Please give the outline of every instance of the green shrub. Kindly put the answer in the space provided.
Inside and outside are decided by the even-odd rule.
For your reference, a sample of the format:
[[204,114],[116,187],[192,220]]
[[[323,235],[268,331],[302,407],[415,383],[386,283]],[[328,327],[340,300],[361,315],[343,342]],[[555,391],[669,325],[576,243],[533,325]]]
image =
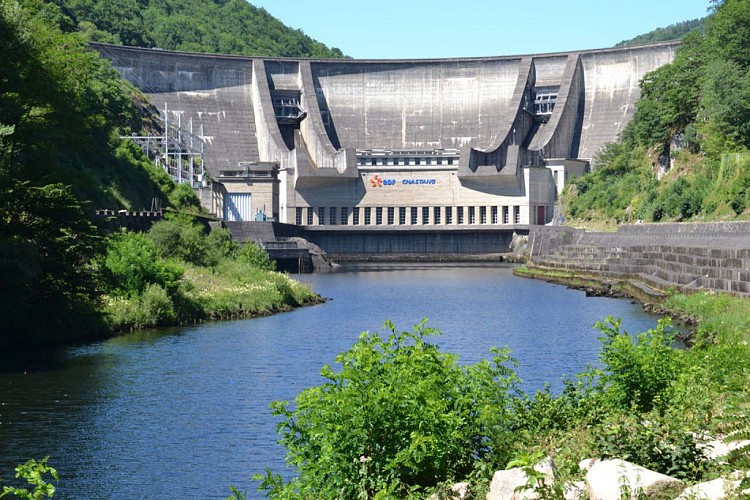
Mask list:
[[703,478],[708,469],[709,463],[697,443],[694,433],[676,423],[670,418],[665,418],[654,412],[640,415],[626,414],[615,414],[594,429],[592,446],[603,459],[618,458],[679,479],[697,481]]
[[206,259],[206,263],[213,267],[223,260],[231,257],[236,250],[237,245],[232,239],[231,233],[228,229],[222,228],[212,229],[206,238],[207,252]]
[[158,284],[150,283],[145,289],[140,299],[140,306],[146,316],[149,320],[150,326],[161,326],[173,324],[176,317],[172,300],[165,289]]
[[249,242],[239,246],[236,252],[236,259],[240,262],[247,263],[259,269],[268,270],[275,270],[275,262],[270,259],[268,252],[267,252],[254,242]]
[[29,486],[33,486],[32,490],[25,488],[21,488],[8,486],[4,486],[0,498],[9,495],[14,495],[12,497],[27,500],[39,500],[53,497],[56,490],[55,486],[46,480],[44,476],[48,475],[56,481],[59,481],[59,476],[56,470],[48,465],[48,456],[39,461],[31,459],[15,468],[16,473],[14,477],[25,479]]
[[510,360],[507,351],[494,350],[494,362],[483,361],[471,366],[458,365],[457,356],[440,352],[437,346],[426,342],[425,337],[439,333],[421,323],[411,332],[398,332],[388,323],[389,334],[386,340],[377,334],[363,333],[353,347],[336,358],[340,371],[325,366],[321,372],[327,382],[305,390],[297,396],[293,412],[284,402],[273,403],[274,415],[284,418],[279,427],[282,443],[287,447],[287,463],[297,468],[298,478],[284,486],[278,477],[268,473],[263,485],[270,494],[322,498],[370,498],[375,495],[402,496],[435,486],[444,481],[468,477],[477,462],[487,461],[497,467],[509,460],[511,434],[505,426],[511,391],[516,387],[517,377],[506,365]]
[[600,338],[603,344],[600,357],[604,367],[602,381],[606,387],[611,401],[621,409],[643,412],[668,404],[668,391],[682,369],[682,351],[673,348],[676,333],[669,329],[670,319],[660,319],[656,328],[639,334],[635,337],[620,331],[620,320],[608,316],[604,322],[597,322],[596,327],[604,334]]
[[185,303],[184,298],[179,294],[173,298],[164,288],[157,284],[148,284],[141,295],[130,298],[114,298],[107,304],[112,328],[116,331],[130,331],[153,327],[175,325],[178,318],[175,302],[179,303],[180,307],[186,307],[190,305]]
[[117,294],[132,298],[136,297],[143,293],[149,284],[157,284],[172,294],[176,290],[183,275],[183,269],[176,263],[158,258],[156,248],[152,241],[141,233],[123,232],[116,235],[110,239],[107,254],[104,260],[104,267],[111,287]]
[[186,183],[182,183],[176,185],[169,195],[170,204],[178,210],[184,211],[188,211],[197,213],[201,211],[202,207],[199,199],[190,185]]
[[207,240],[203,227],[195,222],[189,217],[176,215],[171,215],[166,218],[153,224],[148,233],[148,237],[154,244],[159,256],[166,259],[174,258],[198,265],[206,265],[209,252]]

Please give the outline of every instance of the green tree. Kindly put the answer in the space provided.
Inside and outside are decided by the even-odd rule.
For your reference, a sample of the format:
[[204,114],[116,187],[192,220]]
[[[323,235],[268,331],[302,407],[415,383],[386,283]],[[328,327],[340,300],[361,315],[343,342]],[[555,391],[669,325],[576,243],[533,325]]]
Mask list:
[[702,80],[701,119],[698,129],[703,135],[704,149],[714,157],[718,157],[721,153],[750,148],[750,67],[744,67],[736,62],[728,60],[717,60],[708,65]]
[[598,322],[596,326],[604,334],[600,338],[603,345],[600,357],[604,367],[603,383],[607,386],[611,400],[622,410],[636,410],[640,412],[647,412],[668,402],[668,391],[681,372],[682,364],[681,351],[674,349],[675,332],[670,329],[670,319],[659,320],[657,327],[634,337],[620,330],[620,320],[609,317],[603,322]]
[[240,262],[245,262],[259,269],[272,271],[275,270],[275,261],[271,260],[269,254],[257,244],[254,242],[247,242],[239,246],[235,252],[235,258]]
[[750,45],[750,4],[745,0],[724,0],[714,3],[713,14],[707,18],[706,27],[707,36],[704,49],[712,60],[721,60],[733,62],[744,68],[750,67],[750,54],[747,49]]
[[104,260],[104,264],[111,287],[117,294],[132,298],[135,298],[144,293],[149,285],[156,284],[172,294],[176,291],[184,271],[179,265],[159,258],[157,248],[153,241],[142,233],[135,233],[126,231],[111,237],[107,254]]
[[675,134],[683,132],[687,126],[695,121],[700,94],[700,77],[703,67],[701,46],[702,34],[697,32],[685,39],[673,62],[645,75],[640,84],[641,96],[636,105],[636,113],[623,134],[624,141],[630,145],[639,145],[650,147],[658,144],[663,152]]
[[169,214],[164,219],[155,223],[148,232],[148,239],[153,243],[158,256],[166,259],[173,258],[198,265],[210,265],[209,258],[211,254],[204,227],[194,221],[189,216]]
[[344,57],[339,49],[329,48],[298,30],[287,27],[263,9],[255,7],[244,0],[233,0],[205,2],[197,0],[63,0],[64,10],[70,17],[68,24],[73,25],[92,40],[136,46],[215,53],[272,56],[301,57]]
[[58,184],[36,187],[5,177],[0,190],[0,265],[4,283],[0,289],[0,317],[4,318],[0,331],[0,344],[18,345],[58,339],[97,330],[98,274],[90,264],[102,248],[102,242],[96,227],[85,213],[80,203],[66,186]]
[[0,313],[4,319],[0,332],[0,344],[15,346],[41,342],[54,342],[98,331],[101,327],[99,313],[100,275],[92,262],[103,250],[103,242],[86,199],[103,198],[95,174],[99,160],[106,164],[110,156],[110,138],[115,126],[130,124],[133,114],[129,95],[123,88],[122,81],[110,65],[89,49],[81,36],[64,33],[65,18],[58,7],[36,0],[29,0],[22,5],[13,0],[0,2],[0,52],[4,55],[0,69],[0,249],[4,280],[0,288]]
[[425,341],[427,337],[439,333],[422,322],[410,332],[398,332],[389,322],[387,339],[377,334],[363,333],[351,349],[337,356],[338,372],[326,365],[320,373],[327,381],[322,385],[307,389],[297,396],[293,411],[281,402],[273,404],[274,414],[284,419],[280,425],[281,442],[287,447],[287,463],[297,468],[299,477],[285,487],[269,473],[264,483],[270,494],[299,495],[305,498],[371,498],[377,494],[399,496],[433,487],[446,480],[468,477],[478,462],[486,461],[498,466],[508,462],[510,433],[505,424],[517,377],[507,365],[510,360],[505,350],[494,350],[493,362],[485,361],[469,366],[458,365],[457,356],[443,353],[436,346]]

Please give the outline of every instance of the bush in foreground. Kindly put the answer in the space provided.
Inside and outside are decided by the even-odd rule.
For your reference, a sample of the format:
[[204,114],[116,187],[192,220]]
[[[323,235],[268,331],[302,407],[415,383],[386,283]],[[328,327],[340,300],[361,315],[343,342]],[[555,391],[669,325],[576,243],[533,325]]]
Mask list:
[[512,361],[505,350],[493,350],[493,359],[468,366],[459,365],[457,356],[440,352],[437,346],[427,342],[426,338],[439,333],[422,322],[411,332],[397,331],[392,324],[387,324],[388,335],[385,339],[378,334],[364,333],[351,349],[339,355],[335,361],[342,367],[337,372],[327,365],[320,374],[328,380],[323,385],[305,390],[296,398],[294,411],[288,408],[287,403],[279,402],[274,405],[274,414],[285,419],[280,425],[283,444],[287,447],[289,464],[297,467],[299,478],[284,486],[279,476],[267,473],[263,485],[273,497],[299,495],[304,498],[370,498],[377,495],[401,497],[417,494],[442,482],[469,476],[480,462],[507,463],[510,435],[503,428],[510,399],[516,390],[517,376],[507,365]]
[[453,482],[469,480],[474,497],[481,497],[495,471],[530,456],[553,456],[562,481],[582,479],[578,463],[585,458],[620,458],[691,483],[718,476],[746,462],[749,451],[741,450],[741,457],[730,456],[728,465],[706,459],[701,446],[702,437],[735,431],[739,437],[747,434],[747,420],[737,408],[747,408],[750,359],[747,337],[749,317],[742,314],[746,300],[700,293],[685,300],[671,300],[673,308],[692,311],[700,319],[726,311],[711,340],[689,350],[674,348],[674,334],[663,319],[652,330],[632,336],[621,330],[619,320],[609,318],[597,325],[602,334],[601,368],[590,368],[567,382],[561,394],[554,394],[547,388],[531,396],[518,390],[508,350],[493,350],[493,360],[463,367],[455,355],[442,352],[426,338],[439,332],[421,323],[411,332],[399,332],[389,323],[387,337],[367,332],[347,351],[336,357],[337,370],[325,365],[321,373],[326,382],[301,392],[292,404],[278,401],[272,405],[274,414],[282,419],[279,425],[280,440],[287,450],[287,465],[296,468],[296,477],[285,483],[279,475],[255,476],[270,498],[424,498]]

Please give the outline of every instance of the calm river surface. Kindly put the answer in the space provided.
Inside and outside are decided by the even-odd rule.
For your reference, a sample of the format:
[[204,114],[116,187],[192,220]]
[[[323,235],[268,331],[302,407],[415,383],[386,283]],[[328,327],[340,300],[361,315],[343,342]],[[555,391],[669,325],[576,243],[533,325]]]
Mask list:
[[56,498],[225,498],[231,484],[247,490],[250,498],[258,498],[249,476],[268,467],[284,474],[283,449],[276,444],[275,424],[267,405],[274,400],[291,400],[303,388],[320,383],[319,370],[324,363],[333,363],[336,354],[349,348],[363,330],[380,331],[385,321],[391,319],[399,329],[409,329],[425,317],[444,334],[432,340],[444,350],[460,354],[462,362],[471,363],[489,357],[489,347],[508,345],[520,363],[518,371],[528,392],[550,383],[556,391],[564,374],[572,375],[597,362],[599,344],[592,324],[608,315],[623,317],[623,327],[632,333],[654,327],[657,319],[626,299],[586,298],[583,293],[539,281],[513,277],[510,267],[498,265],[449,264],[442,265],[406,264],[372,265],[349,265],[339,273],[299,276],[330,301],[325,304],[268,317],[133,334],[103,342],[69,348],[30,360],[0,358],[0,477],[9,481],[16,463],[48,455],[61,476]]

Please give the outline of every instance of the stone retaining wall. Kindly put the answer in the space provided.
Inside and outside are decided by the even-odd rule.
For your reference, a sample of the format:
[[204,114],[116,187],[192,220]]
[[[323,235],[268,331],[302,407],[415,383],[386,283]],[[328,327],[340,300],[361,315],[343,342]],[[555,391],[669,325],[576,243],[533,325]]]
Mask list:
[[656,290],[665,291],[671,288],[687,293],[703,290],[711,290],[741,295],[750,295],[750,222],[722,222],[697,224],[685,223],[621,225],[614,233],[587,232],[567,227],[532,227],[529,236],[529,267],[560,269],[614,279],[637,280]]

